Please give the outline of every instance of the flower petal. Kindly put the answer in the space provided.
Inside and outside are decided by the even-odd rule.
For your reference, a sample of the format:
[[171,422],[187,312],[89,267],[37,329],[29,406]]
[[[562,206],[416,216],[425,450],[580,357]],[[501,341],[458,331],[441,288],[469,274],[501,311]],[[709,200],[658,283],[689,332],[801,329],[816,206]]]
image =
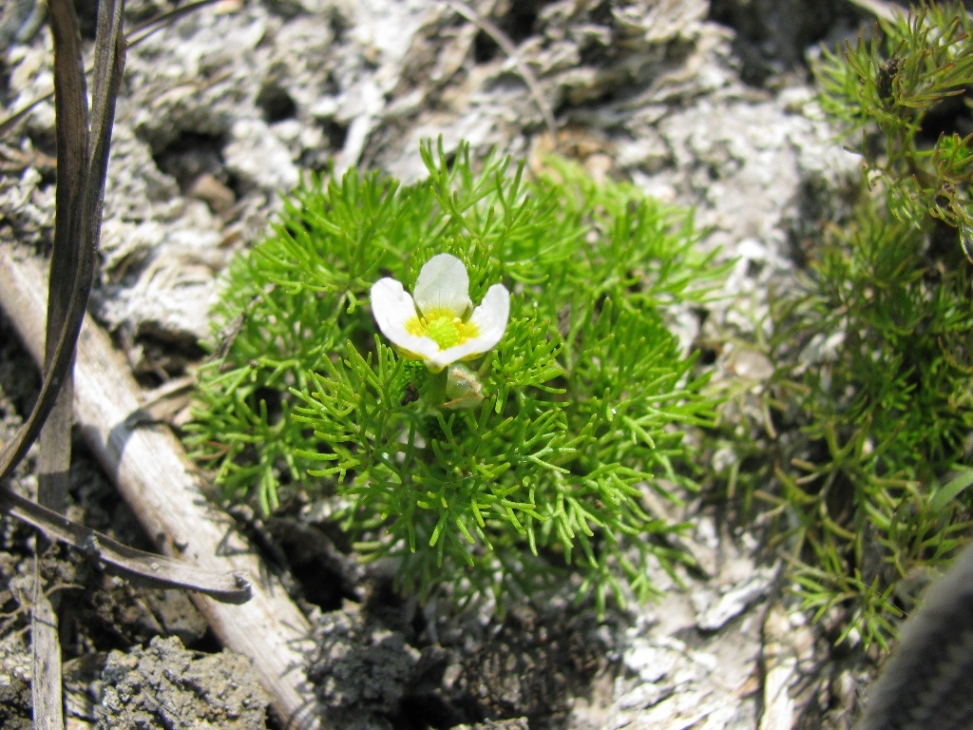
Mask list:
[[508,322],[510,309],[510,293],[503,284],[494,284],[487,292],[480,306],[474,310],[470,320],[478,329],[479,335],[459,345],[435,353],[426,359],[427,364],[439,369],[459,360],[470,359],[491,350],[498,344],[504,333]]
[[457,258],[449,254],[438,254],[430,259],[421,269],[414,289],[415,306],[424,314],[436,309],[444,309],[452,312],[458,317],[464,317],[472,305],[469,295],[469,277],[465,265]]
[[480,305],[473,311],[470,320],[477,328],[479,332],[478,340],[486,344],[486,350],[491,349],[500,341],[507,327],[510,311],[510,293],[503,284],[494,284],[489,288]]
[[394,279],[387,277],[381,279],[372,286],[370,293],[372,313],[380,330],[393,345],[422,360],[428,360],[429,356],[440,352],[437,344],[429,338],[414,335],[407,331],[406,323],[417,316],[416,307],[412,297],[404,289],[403,285]]

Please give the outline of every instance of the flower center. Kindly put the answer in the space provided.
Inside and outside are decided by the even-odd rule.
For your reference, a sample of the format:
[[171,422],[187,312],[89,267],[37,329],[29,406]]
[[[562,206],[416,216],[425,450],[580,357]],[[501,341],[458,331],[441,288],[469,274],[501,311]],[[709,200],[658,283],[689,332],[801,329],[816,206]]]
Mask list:
[[430,338],[437,344],[440,350],[445,350],[463,343],[480,335],[477,328],[472,322],[465,322],[450,309],[431,309],[422,316],[416,316],[406,322],[405,328],[411,335]]

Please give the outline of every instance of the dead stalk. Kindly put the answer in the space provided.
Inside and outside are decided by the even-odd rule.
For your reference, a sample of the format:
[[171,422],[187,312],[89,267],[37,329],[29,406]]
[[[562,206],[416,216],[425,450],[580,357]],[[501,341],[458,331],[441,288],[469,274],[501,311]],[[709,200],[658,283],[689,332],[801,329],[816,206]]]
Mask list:
[[[128,427],[125,420],[140,407],[138,386],[125,363],[113,349],[108,334],[87,320],[79,337],[75,373],[74,413],[86,441],[145,529],[163,552],[183,559],[207,571],[268,576],[254,548],[232,528],[233,519],[207,502],[179,443],[166,427]],[[311,626],[277,579],[268,577],[253,586],[253,599],[242,605],[228,605],[194,592],[191,596],[225,646],[251,658],[275,711],[288,728],[325,728],[308,684],[304,666]],[[39,363],[42,359],[47,277],[40,261],[16,251],[12,245],[0,242],[0,304],[10,317],[28,350]]]

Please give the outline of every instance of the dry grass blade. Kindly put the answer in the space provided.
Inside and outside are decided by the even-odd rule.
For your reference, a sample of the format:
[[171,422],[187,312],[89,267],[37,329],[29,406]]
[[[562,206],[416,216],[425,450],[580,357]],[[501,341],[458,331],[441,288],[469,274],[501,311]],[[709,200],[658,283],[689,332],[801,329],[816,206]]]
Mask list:
[[[85,247],[91,251],[91,269],[88,276],[93,272],[100,229],[112,127],[114,122],[115,107],[124,64],[125,40],[122,31],[122,16],[125,0],[112,1],[102,0],[99,4],[99,15],[96,39],[93,103],[91,124],[92,138],[82,210],[81,231]],[[83,68],[79,67],[78,72],[84,74]]]
[[[99,9],[92,118],[93,138],[89,133],[87,101],[74,6],[67,0],[51,2],[51,19],[56,51],[58,178],[54,250],[50,275],[45,375],[41,395],[26,424],[0,456],[0,484],[10,474],[32,443],[54,407],[64,409],[47,428],[51,446],[42,449],[41,467],[44,503],[57,508],[65,500],[63,478],[67,474],[72,403],[71,373],[75,345],[84,315],[94,271],[114,107],[122,66],[124,41],[121,35],[122,2],[102,2]],[[154,584],[193,589],[210,595],[217,600],[239,603],[250,598],[249,582],[233,574],[200,571],[179,561],[135,550],[59,517],[58,513],[29,503],[0,486],[0,507],[53,537],[91,554],[121,572],[139,576]],[[68,386],[59,399],[58,386]]]
[[[97,241],[97,228],[92,236],[84,236],[85,210],[82,202],[88,187],[89,133],[87,93],[78,22],[73,4],[67,0],[51,0],[50,20],[54,44],[54,69],[58,182],[56,187],[54,244],[49,273],[50,280],[47,311],[44,374],[55,396],[40,433],[38,503],[57,513],[66,510],[70,471],[74,348],[76,337],[67,330],[73,312],[79,327],[85,310],[95,257],[91,244]],[[61,668],[59,597],[49,597],[44,590],[35,558],[34,600],[31,613],[31,629],[34,678],[32,684],[34,726],[42,730],[61,730],[64,726]],[[103,2],[99,15],[104,17],[111,3]],[[39,550],[43,550],[46,544],[40,539]]]
[[201,8],[219,1],[220,0],[196,0],[166,12],[137,25],[130,33],[126,34],[126,42],[129,47],[135,46],[159,30],[168,26],[177,20]]
[[[56,204],[55,249],[51,271],[51,289],[57,291],[52,300],[54,307],[52,322],[61,322],[47,337],[44,379],[37,402],[26,422],[11,442],[0,453],[0,480],[8,477],[35,440],[55,403],[62,384],[69,376],[76,340],[84,317],[95,265],[98,230],[100,226],[100,199],[104,189],[104,179],[113,113],[107,115],[107,127],[98,128],[98,148],[104,159],[90,156],[86,93],[77,26],[73,5],[65,0],[53,0],[50,7],[52,28],[55,39],[55,83],[58,89],[56,134],[58,139],[58,180]],[[115,78],[109,80],[112,113],[121,67],[114,69]],[[99,165],[102,171],[89,181],[89,166]],[[96,105],[99,93],[105,94],[105,83],[96,81]],[[109,15],[110,4],[106,4],[100,15]],[[120,8],[116,8],[117,25],[120,30]],[[93,207],[99,213],[93,221],[90,212]]]
[[163,588],[180,588],[201,592],[220,602],[238,604],[247,601],[252,595],[252,585],[243,573],[210,571],[182,561],[134,549],[96,531],[71,521],[48,509],[6,490],[0,490],[0,509],[42,531],[50,537],[70,545],[108,568],[111,572],[123,574],[141,583]]
[[[127,414],[117,412],[133,399],[134,386],[111,361],[110,347],[89,332],[87,349],[79,350],[79,422],[97,455],[116,479],[150,534],[168,536],[167,548],[191,556],[210,571],[171,559],[141,554],[11,493],[2,483],[28,449],[54,405],[60,386],[69,380],[94,271],[111,131],[124,50],[121,26],[123,0],[101,0],[95,54],[92,123],[89,131],[77,27],[71,0],[53,0],[52,15],[56,47],[56,97],[59,176],[56,201],[55,256],[49,276],[47,343],[42,349],[36,341],[45,295],[37,269],[13,283],[21,267],[15,256],[0,248],[0,298],[35,353],[45,364],[44,381],[37,405],[16,437],[0,454],[0,509],[135,575],[202,592],[196,602],[226,646],[252,657],[280,717],[289,726],[309,729],[322,726],[301,667],[303,658],[298,647],[310,631],[304,619],[277,585],[276,597],[260,590],[251,602],[227,612],[218,601],[248,601],[252,586],[240,574],[260,570],[249,550],[212,519],[173,447],[146,447],[147,435],[125,426]],[[35,674],[34,679],[35,726],[46,729],[64,728],[56,610],[40,597],[34,621]],[[69,409],[53,426],[52,445],[62,444],[69,434],[71,393],[69,389],[60,396]],[[231,561],[217,556],[221,548],[242,552]]]

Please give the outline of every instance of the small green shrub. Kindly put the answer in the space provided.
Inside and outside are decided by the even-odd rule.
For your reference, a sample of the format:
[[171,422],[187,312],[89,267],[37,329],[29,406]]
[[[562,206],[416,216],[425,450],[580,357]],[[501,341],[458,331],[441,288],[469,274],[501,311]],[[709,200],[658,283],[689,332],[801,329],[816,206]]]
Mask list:
[[973,429],[973,271],[954,244],[933,255],[929,234],[888,216],[877,201],[865,201],[848,227],[832,229],[812,266],[808,290],[780,312],[778,347],[802,354],[788,373],[800,387],[794,389],[805,436],[786,466],[777,470],[783,498],[797,518],[796,579],[805,604],[822,614],[838,603],[853,609],[847,630],[857,629],[866,642],[883,642],[895,630],[892,621],[913,598],[896,590],[900,579],[950,558],[969,528],[971,498],[964,491],[973,480],[970,434]]
[[944,102],[950,100],[961,109],[973,109],[969,90],[973,84],[973,20],[960,2],[926,3],[914,8],[908,18],[900,14],[895,21],[881,23],[880,28],[869,41],[861,37],[855,46],[847,45],[842,54],[828,52],[816,70],[824,111],[862,136],[859,150],[870,183],[881,181],[886,187],[888,208],[895,217],[921,228],[927,227],[931,216],[956,229],[965,248],[973,237],[973,200],[967,187],[973,177],[973,135],[946,129],[935,140],[928,137],[934,125],[933,113],[942,113]]
[[[575,567],[583,575],[579,595],[594,594],[602,611],[608,594],[646,599],[653,591],[648,570],[652,558],[667,568],[686,558],[667,537],[683,527],[655,516],[644,498],[646,490],[675,502],[675,487],[691,487],[683,427],[710,423],[714,406],[662,317],[668,305],[701,300],[723,270],[698,253],[690,215],[646,199],[628,185],[594,183],[573,165],[552,161],[549,171],[530,181],[507,161],[490,157],[476,174],[465,147],[451,163],[428,144],[421,149],[430,177],[414,186],[351,171],[338,180],[306,182],[290,197],[270,237],[232,264],[217,313],[223,348],[199,373],[199,406],[186,438],[227,499],[255,499],[266,513],[277,509],[282,497],[300,490],[315,498],[338,497],[340,521],[365,559],[396,558],[399,586],[424,596],[443,582],[459,602],[481,592],[531,592],[557,574],[556,565]],[[445,376],[397,353],[378,331],[369,306],[369,288],[382,276],[392,276],[411,291],[421,266],[440,252],[460,258],[470,273],[470,299],[478,304],[489,286],[502,281],[512,291],[509,325],[499,344],[465,371],[479,393],[460,409],[443,407]]]
[[[823,109],[859,138],[865,179],[852,219],[829,226],[810,256],[803,286],[794,292],[776,292],[772,302],[773,335],[759,348],[776,369],[763,394],[764,420],[737,429],[738,451],[751,462],[733,473],[745,496],[769,502],[786,527],[793,578],[805,606],[820,616],[839,605],[850,613],[842,638],[854,630],[867,643],[885,643],[895,630],[894,622],[914,601],[902,579],[934,569],[953,554],[971,525],[973,467],[973,271],[956,242],[968,239],[972,219],[967,187],[971,171],[971,138],[946,128],[936,140],[922,135],[923,128],[945,100],[965,94],[973,83],[973,25],[962,6],[945,4],[914,9],[911,18],[883,24],[873,37],[825,57],[817,70]],[[971,108],[968,94],[959,108]]]

